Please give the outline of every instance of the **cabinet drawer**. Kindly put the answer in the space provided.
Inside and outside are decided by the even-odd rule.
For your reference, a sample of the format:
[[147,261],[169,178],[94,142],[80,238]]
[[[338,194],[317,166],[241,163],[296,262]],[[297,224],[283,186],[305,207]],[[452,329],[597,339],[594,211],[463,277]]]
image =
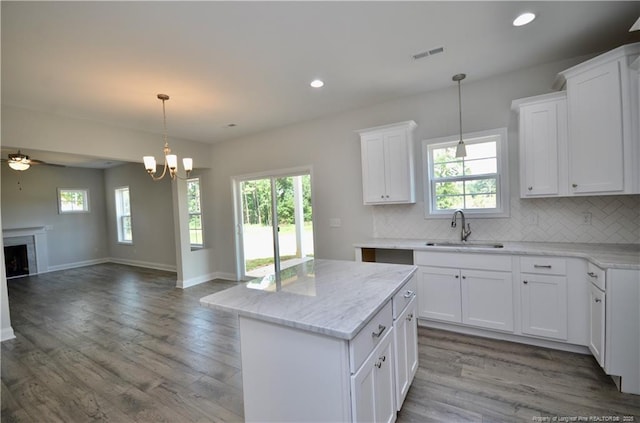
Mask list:
[[454,253],[438,252],[416,251],[414,257],[414,264],[419,265],[443,267],[503,271],[512,271],[512,260],[511,255],[485,254],[458,252]]
[[587,276],[589,281],[602,290],[606,292],[606,274],[604,270],[595,265],[588,261]]
[[394,295],[392,303],[393,303],[393,319],[397,318],[416,295],[417,291],[417,277],[415,273],[408,282],[406,282],[400,290],[399,292]]
[[392,302],[388,301],[387,303],[356,336],[349,344],[350,360],[351,372],[355,373],[367,357],[379,343],[387,332],[391,331],[393,322],[392,311]]
[[540,256],[542,257],[521,257],[520,260],[521,272],[526,273],[557,275],[566,275],[566,259],[561,258],[547,257]]

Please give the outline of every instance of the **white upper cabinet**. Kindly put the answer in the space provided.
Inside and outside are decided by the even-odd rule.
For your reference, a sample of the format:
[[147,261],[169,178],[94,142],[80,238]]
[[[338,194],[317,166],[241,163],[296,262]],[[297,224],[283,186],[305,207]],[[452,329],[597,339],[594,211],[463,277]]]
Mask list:
[[533,197],[567,195],[567,166],[560,166],[561,162],[566,162],[567,115],[566,92],[560,92],[514,101],[513,107],[519,114],[520,193],[522,197]]
[[640,145],[638,130],[638,80],[636,71],[631,68],[631,64],[640,54],[640,42],[620,47],[571,68],[559,74],[558,84],[566,86],[568,114],[568,173],[570,194],[631,194],[640,192],[637,184],[638,160]]
[[380,204],[415,203],[415,189],[413,149],[413,131],[416,126],[414,120],[400,123],[365,129],[358,131],[361,138],[362,169],[363,179],[363,198],[364,204]]
[[639,89],[638,71],[632,64],[640,54],[640,42],[620,47],[575,66],[560,73],[554,85],[557,89],[566,88],[563,92],[517,100],[511,105],[520,115],[520,165],[521,197],[635,194],[640,192],[640,142]]

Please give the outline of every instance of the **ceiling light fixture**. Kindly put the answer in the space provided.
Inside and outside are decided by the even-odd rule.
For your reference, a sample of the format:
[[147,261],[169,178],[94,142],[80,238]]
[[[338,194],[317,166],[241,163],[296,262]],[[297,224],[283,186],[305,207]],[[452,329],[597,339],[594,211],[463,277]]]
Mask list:
[[466,78],[466,74],[460,73],[462,74],[457,74],[452,77],[452,80],[458,83],[458,92],[459,114],[459,124],[460,136],[459,141],[456,147],[456,152],[455,156],[459,158],[466,156],[466,148],[465,144],[463,140],[462,117],[461,94],[461,81]]
[[310,84],[311,87],[316,88],[320,88],[324,86],[324,82],[323,81],[319,79],[314,79]]
[[516,17],[513,22],[513,26],[514,26],[518,27],[526,25],[530,23],[535,19],[536,15],[533,13],[529,12],[525,12]]
[[[178,177],[177,172],[177,156],[174,154],[170,154],[171,150],[168,145],[166,125],[166,120],[165,101],[169,100],[169,96],[165,94],[158,94],[156,97],[162,101],[163,109],[163,134],[164,146],[163,150],[164,156],[164,165],[162,174],[158,177],[155,176],[156,170],[156,161],[154,156],[144,156],[143,159],[146,170],[151,177],[155,181],[161,180],[165,175],[168,169],[172,180]],[[183,158],[183,165],[185,169],[187,177],[188,177],[193,168],[193,162],[192,158]]]
[[8,164],[11,169],[18,171],[23,171],[29,169],[30,165],[30,160],[28,155],[21,154],[19,150],[17,154],[8,154]]

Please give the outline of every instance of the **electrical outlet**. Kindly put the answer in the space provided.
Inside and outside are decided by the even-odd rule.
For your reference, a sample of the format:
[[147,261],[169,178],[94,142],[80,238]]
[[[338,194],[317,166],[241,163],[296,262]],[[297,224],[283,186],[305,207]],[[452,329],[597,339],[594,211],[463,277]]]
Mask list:
[[591,225],[592,223],[592,213],[590,212],[583,212],[582,215],[582,224],[585,225]]

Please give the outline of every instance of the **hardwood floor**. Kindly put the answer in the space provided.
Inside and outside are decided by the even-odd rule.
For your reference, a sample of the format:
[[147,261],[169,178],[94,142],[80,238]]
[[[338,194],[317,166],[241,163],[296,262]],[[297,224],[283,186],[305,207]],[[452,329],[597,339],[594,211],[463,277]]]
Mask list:
[[[233,316],[202,307],[197,301],[203,296],[233,286],[234,282],[217,280],[183,290],[175,289],[175,274],[114,264],[105,264],[8,281],[12,325],[17,338],[1,344],[1,422],[77,422],[100,421],[125,422],[234,422],[243,420],[242,386],[237,319]],[[429,329],[419,328],[420,369],[398,418],[398,422],[480,422],[545,421],[541,417],[584,417],[633,416],[633,421],[640,422],[640,396],[620,394],[592,357]]]

